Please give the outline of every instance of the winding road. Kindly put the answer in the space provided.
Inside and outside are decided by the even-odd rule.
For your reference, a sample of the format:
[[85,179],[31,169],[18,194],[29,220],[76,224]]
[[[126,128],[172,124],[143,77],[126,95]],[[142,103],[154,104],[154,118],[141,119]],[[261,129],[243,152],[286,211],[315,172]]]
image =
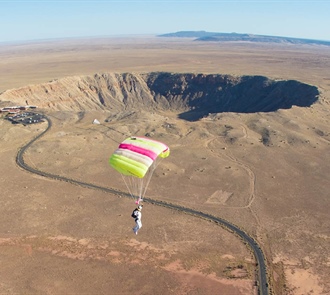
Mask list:
[[[268,295],[269,293],[267,278],[267,272],[265,258],[261,249],[257,242],[245,232],[237,226],[221,218],[185,207],[166,202],[155,200],[148,198],[144,198],[144,202],[159,206],[165,207],[174,210],[180,211],[190,215],[210,221],[211,221],[229,230],[241,238],[253,251],[256,260],[257,270],[256,283],[258,290],[258,294],[264,295]],[[109,188],[99,186],[89,183],[83,182],[57,175],[52,174],[38,170],[27,165],[24,161],[24,153],[33,143],[39,139],[48,131],[49,131],[52,125],[52,121],[46,116],[42,115],[45,120],[47,120],[48,124],[47,128],[18,151],[16,158],[16,162],[21,168],[38,175],[49,178],[62,181],[92,189],[97,189],[113,194],[118,194],[129,197],[130,195],[121,191]]]

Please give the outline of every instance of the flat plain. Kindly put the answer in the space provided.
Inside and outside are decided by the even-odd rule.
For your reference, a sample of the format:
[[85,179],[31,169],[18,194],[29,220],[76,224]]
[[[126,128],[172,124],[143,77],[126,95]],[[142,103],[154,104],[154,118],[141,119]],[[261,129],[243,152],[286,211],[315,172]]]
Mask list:
[[[330,48],[325,46],[278,44],[196,42],[191,39],[145,37],[73,39],[0,45],[0,106],[29,103],[37,105],[54,122],[51,130],[29,148],[25,155],[26,163],[42,171],[123,191],[127,190],[121,178],[108,164],[109,156],[126,136],[151,134],[156,139],[168,143],[172,154],[159,165],[148,188],[147,197],[177,204],[224,218],[243,229],[258,241],[266,255],[273,294],[330,294],[329,228],[330,146],[329,124],[330,116]],[[150,294],[256,294],[254,283],[254,258],[249,248],[230,232],[214,224],[189,215],[148,204],[143,208],[143,227],[136,237],[132,232],[133,222],[130,215],[135,205],[132,199],[37,176],[16,166],[15,159],[18,149],[46,128],[46,123],[27,125],[13,125],[2,117],[0,123],[0,189],[0,294]],[[178,117],[178,111],[167,109],[156,111],[138,109],[134,115],[112,120],[116,109],[89,109],[85,98],[73,97],[68,90],[73,77],[91,77],[105,73],[133,73],[137,75],[151,72],[225,74],[234,76],[259,75],[276,80],[295,80],[318,87],[320,94],[316,103],[308,107],[293,107],[272,112],[211,114],[197,121],[186,121]],[[34,95],[39,88],[47,89],[56,81],[67,87],[59,89],[63,100],[52,103],[51,93]],[[262,133],[266,130],[269,137],[266,145],[262,140]],[[91,124],[96,117],[102,124]]]

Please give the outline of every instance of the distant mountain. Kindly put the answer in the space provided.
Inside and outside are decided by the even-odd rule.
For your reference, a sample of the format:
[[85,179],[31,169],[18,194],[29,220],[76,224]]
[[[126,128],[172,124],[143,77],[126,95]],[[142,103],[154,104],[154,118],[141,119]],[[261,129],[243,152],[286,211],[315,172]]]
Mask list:
[[315,40],[309,39],[296,38],[288,37],[272,36],[260,35],[249,34],[229,33],[223,33],[200,31],[180,31],[175,33],[170,33],[158,35],[158,37],[171,37],[192,38],[196,38],[195,41],[213,41],[217,42],[236,41],[258,42],[271,43],[279,43],[302,44],[314,44],[321,45],[330,46],[330,41]]

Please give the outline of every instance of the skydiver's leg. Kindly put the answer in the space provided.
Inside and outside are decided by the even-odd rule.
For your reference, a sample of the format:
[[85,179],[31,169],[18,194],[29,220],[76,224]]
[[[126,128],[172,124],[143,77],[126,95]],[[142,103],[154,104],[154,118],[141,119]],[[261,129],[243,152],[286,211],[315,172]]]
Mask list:
[[138,230],[138,225],[136,224],[136,225],[133,229],[133,231],[136,235]]
[[137,219],[136,224],[136,225],[133,229],[133,230],[136,235],[140,227],[139,226],[139,222]]
[[133,229],[133,230],[136,235],[138,231],[142,226],[142,222],[139,220],[137,220],[136,223],[136,225]]

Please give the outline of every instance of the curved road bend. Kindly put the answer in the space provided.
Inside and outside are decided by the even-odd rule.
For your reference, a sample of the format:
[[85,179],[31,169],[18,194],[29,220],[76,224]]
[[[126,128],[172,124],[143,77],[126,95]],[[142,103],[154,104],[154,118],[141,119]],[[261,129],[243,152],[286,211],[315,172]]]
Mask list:
[[[267,273],[265,259],[262,250],[256,241],[240,228],[233,224],[221,218],[185,207],[161,201],[145,198],[144,197],[144,202],[180,211],[215,223],[226,228],[242,238],[244,242],[250,246],[254,253],[258,269],[257,282],[258,290],[258,294],[263,295],[269,295],[268,290]],[[18,151],[16,159],[16,163],[22,168],[32,173],[45,177],[63,181],[93,189],[98,189],[113,194],[119,194],[130,198],[130,195],[121,191],[92,184],[52,174],[35,169],[27,165],[24,161],[23,156],[25,152],[34,142],[40,138],[51,128],[52,124],[51,120],[43,114],[42,117],[47,120],[48,124],[47,128]]]

